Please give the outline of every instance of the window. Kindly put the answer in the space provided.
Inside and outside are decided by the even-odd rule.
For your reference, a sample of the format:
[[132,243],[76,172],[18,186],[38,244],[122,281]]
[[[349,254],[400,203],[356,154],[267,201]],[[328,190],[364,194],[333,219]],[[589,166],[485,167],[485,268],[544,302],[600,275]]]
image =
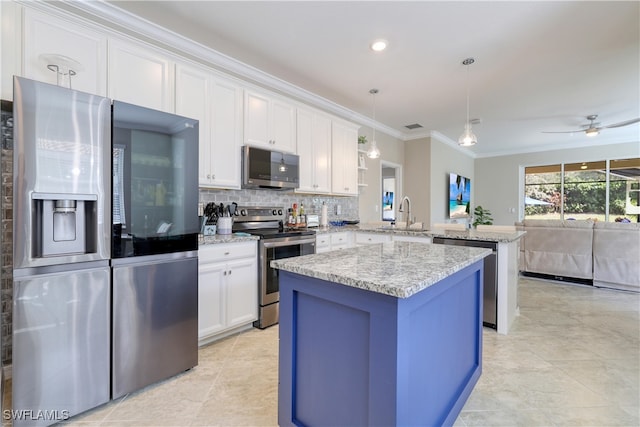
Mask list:
[[533,167],[525,167],[525,218],[532,219],[561,219],[562,200],[561,193],[562,164]]
[[633,159],[613,160],[610,162],[609,175],[610,195],[609,210],[609,221],[620,221],[629,220],[633,222],[640,222],[639,218],[640,214],[640,158]]
[[606,188],[607,186],[606,161],[600,161],[598,162],[587,162],[567,164],[564,165],[564,174],[563,209],[564,219],[596,219],[600,221],[606,221]]
[[630,159],[560,164],[530,167],[525,167],[525,218],[532,219],[593,219],[601,221],[623,221],[638,222],[640,215],[640,158]]

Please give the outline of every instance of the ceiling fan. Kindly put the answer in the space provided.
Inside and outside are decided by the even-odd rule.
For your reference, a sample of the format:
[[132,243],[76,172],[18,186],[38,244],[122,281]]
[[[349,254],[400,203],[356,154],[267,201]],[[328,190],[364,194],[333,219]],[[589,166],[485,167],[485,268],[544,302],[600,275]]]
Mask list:
[[585,118],[591,122],[587,125],[583,125],[583,128],[578,130],[564,131],[542,131],[542,133],[569,133],[584,132],[588,136],[595,136],[599,134],[600,130],[605,129],[612,128],[616,128],[625,126],[640,122],[640,118],[633,119],[609,125],[604,126],[600,126],[600,123],[595,123],[596,118],[597,120],[598,115],[590,115]]

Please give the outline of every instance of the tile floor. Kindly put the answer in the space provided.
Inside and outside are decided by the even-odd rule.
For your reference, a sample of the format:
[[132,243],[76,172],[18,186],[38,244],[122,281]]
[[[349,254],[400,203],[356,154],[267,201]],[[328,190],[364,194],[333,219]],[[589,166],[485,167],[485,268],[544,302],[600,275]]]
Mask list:
[[[456,426],[640,426],[640,294],[615,291],[522,278],[519,287],[520,314],[508,336],[503,336],[485,328],[482,376],[456,422]],[[252,329],[200,349],[199,366],[191,371],[73,418],[66,425],[75,426],[277,426],[277,326],[263,331]]]

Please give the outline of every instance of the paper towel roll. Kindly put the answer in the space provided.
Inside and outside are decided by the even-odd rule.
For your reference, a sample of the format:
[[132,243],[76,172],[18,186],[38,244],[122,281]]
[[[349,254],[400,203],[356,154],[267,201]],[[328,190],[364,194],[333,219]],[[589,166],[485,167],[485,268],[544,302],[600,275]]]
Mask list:
[[328,224],[328,209],[326,205],[326,204],[323,203],[321,210],[320,226],[327,226]]

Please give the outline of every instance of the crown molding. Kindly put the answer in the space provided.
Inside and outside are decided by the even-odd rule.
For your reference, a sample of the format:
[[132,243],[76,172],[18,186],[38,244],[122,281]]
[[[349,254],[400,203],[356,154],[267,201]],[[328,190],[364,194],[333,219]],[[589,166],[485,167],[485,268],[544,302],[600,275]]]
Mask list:
[[[221,71],[225,71],[237,77],[281,93],[307,104],[364,126],[375,128],[376,130],[403,141],[407,140],[406,134],[377,121],[372,120],[366,116],[346,108],[336,103],[290,83],[188,38],[178,33],[166,29],[120,8],[113,4],[102,1],[91,1],[62,0],[58,2],[68,11],[74,10],[91,16],[105,22],[109,29],[144,38],[174,53],[181,55],[186,55]],[[54,7],[59,8],[53,3]]]
[[472,158],[476,158],[477,157],[476,153],[475,153],[468,148],[462,147],[455,141],[449,138],[441,133],[437,131],[431,131],[430,136],[431,138],[448,146]]

